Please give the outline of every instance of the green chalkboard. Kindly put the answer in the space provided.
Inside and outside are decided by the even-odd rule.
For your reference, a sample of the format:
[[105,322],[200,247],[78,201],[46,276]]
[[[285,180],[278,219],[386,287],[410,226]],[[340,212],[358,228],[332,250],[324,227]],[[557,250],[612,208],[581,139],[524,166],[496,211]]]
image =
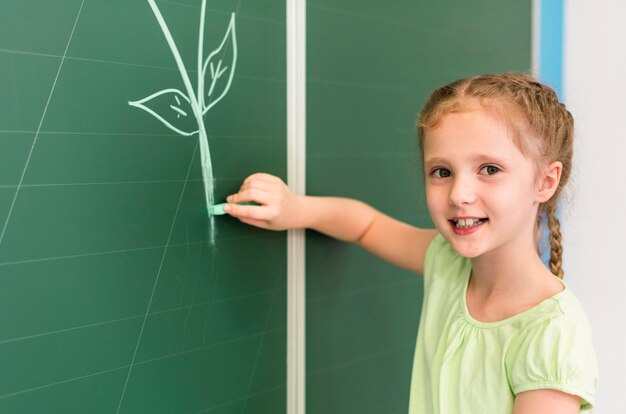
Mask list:
[[[415,129],[416,115],[429,92],[436,87],[461,77],[480,73],[513,70],[528,71],[531,65],[531,1],[459,1],[404,0],[392,1],[309,0],[307,11],[307,187],[309,194],[349,196],[363,200],[388,214],[415,225],[430,227],[423,194],[421,168]],[[413,353],[420,313],[422,290],[422,278],[393,268],[355,247],[330,240],[310,231],[307,242],[307,413],[399,414],[407,412]]]
[[[62,0],[0,0],[0,413],[284,413],[286,392],[286,235],[254,229],[228,217],[207,218],[207,187],[217,203],[236,190],[245,176],[257,170],[286,177],[286,30],[284,1],[207,0],[203,15],[203,0]],[[164,21],[197,96],[199,38],[203,39],[202,59],[207,59],[204,106],[190,94],[172,48],[166,39]],[[208,183],[197,113],[199,107],[212,164]],[[144,106],[132,105],[158,92]]]

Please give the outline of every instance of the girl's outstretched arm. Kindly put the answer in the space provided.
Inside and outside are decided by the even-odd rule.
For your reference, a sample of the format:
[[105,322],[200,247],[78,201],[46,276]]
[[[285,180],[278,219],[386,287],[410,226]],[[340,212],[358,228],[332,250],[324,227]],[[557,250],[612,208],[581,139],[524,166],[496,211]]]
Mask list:
[[540,389],[520,393],[516,396],[513,414],[576,414],[580,412],[581,400],[579,397],[556,390],[548,389]]
[[438,232],[434,229],[420,229],[394,219],[359,201],[345,198],[301,196],[293,194],[280,178],[268,174],[258,173],[250,176],[243,183],[238,193],[228,197],[227,202],[237,203],[254,201],[260,206],[238,205],[228,205],[225,209],[227,213],[245,223],[266,229],[281,230],[296,228],[310,228],[337,239],[358,244],[370,252],[395,265],[422,274],[426,249]]

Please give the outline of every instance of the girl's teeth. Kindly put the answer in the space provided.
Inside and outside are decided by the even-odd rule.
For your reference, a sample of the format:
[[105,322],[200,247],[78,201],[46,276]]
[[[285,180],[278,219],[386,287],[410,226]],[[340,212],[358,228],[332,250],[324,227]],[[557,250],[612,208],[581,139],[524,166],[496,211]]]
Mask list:
[[457,222],[455,223],[457,228],[470,228],[478,225],[482,223],[481,219],[467,218],[463,219],[459,219],[455,221]]

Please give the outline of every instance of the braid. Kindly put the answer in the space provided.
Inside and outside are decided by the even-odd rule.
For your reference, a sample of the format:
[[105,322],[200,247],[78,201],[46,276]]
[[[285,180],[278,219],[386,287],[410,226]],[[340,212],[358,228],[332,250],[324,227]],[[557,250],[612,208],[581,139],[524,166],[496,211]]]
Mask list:
[[550,252],[550,261],[549,263],[551,272],[558,277],[562,279],[564,274],[562,267],[562,255],[563,251],[561,243],[562,238],[560,228],[560,223],[556,214],[556,201],[552,200],[544,204],[548,221]]

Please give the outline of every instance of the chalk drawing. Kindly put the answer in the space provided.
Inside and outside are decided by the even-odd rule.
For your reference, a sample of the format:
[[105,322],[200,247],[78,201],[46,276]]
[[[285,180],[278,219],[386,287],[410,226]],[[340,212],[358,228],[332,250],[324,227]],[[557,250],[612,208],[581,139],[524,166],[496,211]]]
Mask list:
[[[202,0],[198,41],[197,74],[198,72],[197,91],[194,91],[189,75],[170,31],[161,13],[154,0],[147,0],[160,26],[172,53],[182,78],[186,93],[178,89],[170,88],[159,91],[139,100],[129,101],[129,105],[139,108],[147,112],[163,123],[168,128],[180,135],[187,136],[198,134],[201,159],[201,166],[204,184],[205,198],[207,210],[214,204],[214,179],[207,135],[203,120],[203,116],[225,96],[229,90],[233,79],[237,58],[237,50],[235,20],[235,13],[232,13],[226,32],[219,46],[208,55],[205,60],[203,49],[205,17],[206,9],[206,0]],[[214,243],[215,234],[214,217],[210,216],[210,241]],[[191,113],[195,119],[194,128],[189,128],[189,117]],[[150,106],[160,108],[160,113]],[[208,91],[204,88],[209,85]]]

